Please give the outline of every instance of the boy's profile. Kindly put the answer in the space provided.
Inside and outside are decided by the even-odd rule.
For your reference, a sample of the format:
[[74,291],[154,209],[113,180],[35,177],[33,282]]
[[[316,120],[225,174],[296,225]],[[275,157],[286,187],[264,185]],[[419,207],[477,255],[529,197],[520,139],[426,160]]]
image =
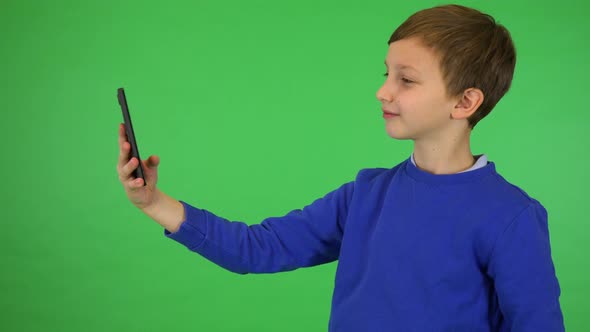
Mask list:
[[565,331],[559,302],[560,290],[551,255],[547,212],[540,202],[503,178],[485,154],[473,155],[469,143],[472,130],[493,108],[510,88],[516,61],[516,52],[509,31],[488,15],[474,9],[457,5],[445,5],[422,10],[412,15],[395,30],[388,42],[389,47],[385,60],[387,77],[375,95],[381,103],[387,133],[392,138],[414,140],[413,154],[392,168],[369,168],[360,170],[353,181],[347,182],[301,209],[296,209],[281,217],[269,217],[254,226],[230,221],[209,211],[172,198],[156,188],[158,157],[153,156],[142,162],[146,171],[147,186],[131,175],[139,160],[128,158],[129,147],[121,124],[119,130],[120,155],[117,169],[127,194],[132,203],[165,228],[165,235],[224,268],[239,274],[288,271],[338,260],[328,331]]

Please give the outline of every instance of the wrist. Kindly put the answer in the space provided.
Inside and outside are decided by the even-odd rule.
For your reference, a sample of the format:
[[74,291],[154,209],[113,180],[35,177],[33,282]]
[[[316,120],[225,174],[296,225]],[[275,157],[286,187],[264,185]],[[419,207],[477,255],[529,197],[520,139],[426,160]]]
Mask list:
[[157,188],[155,188],[151,202],[140,208],[143,212],[149,215],[158,210],[160,205],[162,204],[162,197],[163,193]]
[[167,195],[163,192],[156,190],[154,193],[154,199],[149,205],[141,209],[145,214],[172,233],[176,232],[184,221],[184,207],[179,201]]

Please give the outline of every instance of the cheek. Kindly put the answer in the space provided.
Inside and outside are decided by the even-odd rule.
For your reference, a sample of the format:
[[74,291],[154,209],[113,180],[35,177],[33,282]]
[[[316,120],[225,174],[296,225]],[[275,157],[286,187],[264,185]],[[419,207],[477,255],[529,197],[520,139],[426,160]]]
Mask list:
[[428,102],[423,96],[419,94],[414,91],[409,91],[409,90],[399,95],[396,102],[399,107],[400,112],[403,113],[413,114],[420,113],[422,109],[424,109]]

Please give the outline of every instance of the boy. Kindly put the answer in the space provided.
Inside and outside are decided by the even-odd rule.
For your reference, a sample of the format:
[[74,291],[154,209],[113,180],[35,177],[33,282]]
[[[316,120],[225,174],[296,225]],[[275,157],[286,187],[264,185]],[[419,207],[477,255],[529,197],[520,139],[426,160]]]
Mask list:
[[137,163],[135,159],[128,161],[129,148],[121,124],[119,135],[120,153],[118,171],[130,200],[145,213],[163,226],[165,235],[224,268],[237,273],[272,273],[338,261],[329,326],[330,331],[564,331],[563,318],[559,303],[560,289],[551,256],[546,211],[540,202],[503,178],[484,154],[473,156],[469,144],[471,129],[488,114],[510,87],[516,60],[515,50],[509,32],[490,16],[464,6],[448,5],[422,10],[409,17],[391,36],[386,60],[387,79],[376,95],[382,104],[387,132],[393,138],[414,140],[414,150],[411,157],[390,169],[378,168],[360,170],[354,181],[346,183],[301,209],[293,210],[284,216],[267,218],[257,225],[229,221],[208,211],[174,199],[155,188],[159,159],[153,155],[144,162],[148,186],[130,176]]

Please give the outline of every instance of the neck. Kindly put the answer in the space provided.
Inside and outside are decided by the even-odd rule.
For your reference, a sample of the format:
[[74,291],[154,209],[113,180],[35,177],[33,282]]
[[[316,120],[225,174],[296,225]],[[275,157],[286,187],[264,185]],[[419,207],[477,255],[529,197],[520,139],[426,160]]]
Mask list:
[[457,135],[447,136],[444,138],[429,139],[425,138],[414,140],[414,160],[418,168],[427,172],[434,174],[453,174],[464,171],[473,166],[476,160],[471,151],[470,146],[470,130],[466,130]]

